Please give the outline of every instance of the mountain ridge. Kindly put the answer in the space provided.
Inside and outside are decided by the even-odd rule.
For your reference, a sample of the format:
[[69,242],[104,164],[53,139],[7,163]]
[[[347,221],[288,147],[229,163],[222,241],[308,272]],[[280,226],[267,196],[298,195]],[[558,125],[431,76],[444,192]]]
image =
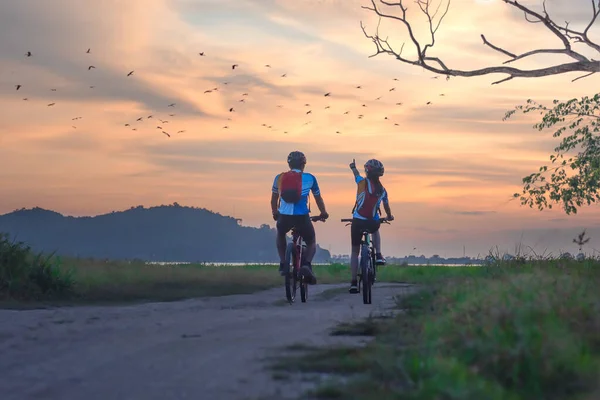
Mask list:
[[[38,207],[18,209],[0,216],[0,232],[8,233],[13,240],[25,242],[37,251],[52,252],[67,256],[121,259],[141,259],[149,261],[214,262],[278,262],[275,240],[276,231],[265,224],[257,228],[241,225],[241,220],[202,208],[174,204],[146,207],[140,205],[124,210],[91,216],[66,216],[58,212]],[[330,255],[328,251],[318,247],[315,262],[329,261]]]

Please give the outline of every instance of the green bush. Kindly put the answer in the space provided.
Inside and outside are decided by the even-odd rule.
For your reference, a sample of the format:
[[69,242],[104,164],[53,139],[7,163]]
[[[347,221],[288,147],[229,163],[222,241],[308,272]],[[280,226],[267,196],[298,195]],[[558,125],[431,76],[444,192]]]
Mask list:
[[60,267],[60,259],[52,255],[44,257],[41,253],[35,254],[31,248],[22,242],[11,241],[8,235],[0,233],[0,297],[7,299],[40,299],[67,295],[72,293],[73,281],[71,273],[63,271]]

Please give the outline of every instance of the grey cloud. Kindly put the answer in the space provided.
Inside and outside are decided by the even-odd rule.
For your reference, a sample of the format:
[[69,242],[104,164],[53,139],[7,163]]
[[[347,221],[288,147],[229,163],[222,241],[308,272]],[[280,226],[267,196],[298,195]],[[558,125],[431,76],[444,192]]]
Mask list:
[[[15,66],[11,69],[11,78],[15,84],[23,85],[20,94],[31,97],[44,97],[53,101],[68,100],[82,101],[109,100],[115,99],[136,101],[144,104],[150,109],[156,109],[177,101],[182,112],[198,116],[207,115],[193,103],[161,91],[139,80],[138,76],[143,74],[143,66],[123,66],[120,70],[105,64],[96,57],[97,53],[103,54],[107,42],[120,40],[121,30],[114,27],[119,23],[103,17],[89,19],[87,15],[113,5],[120,6],[118,1],[106,1],[100,7],[98,2],[91,9],[81,2],[61,0],[39,2],[32,0],[21,0],[13,2],[1,2],[0,7],[0,35],[3,39],[0,43],[0,63],[10,63]],[[43,78],[37,72],[41,69],[57,76],[57,84],[43,83]],[[126,77],[128,71],[139,69],[132,77]],[[24,57],[27,51],[32,51],[32,57]],[[88,71],[88,65],[95,65],[96,69]],[[50,92],[50,88],[58,86],[57,92]],[[61,80],[68,82],[65,87],[61,87]],[[87,48],[92,48],[91,54],[86,54]],[[94,90],[88,87],[95,86]]]
[[444,180],[442,181],[437,181],[427,186],[430,187],[441,187],[439,188],[446,187],[470,187],[478,185],[481,183],[475,180]]
[[[307,171],[316,170],[323,172],[339,172],[348,170],[348,165],[357,154],[351,154],[339,152],[310,151],[303,142],[285,142],[265,141],[259,142],[237,141],[206,141],[190,143],[173,141],[167,145],[137,145],[124,150],[122,155],[141,157],[153,164],[181,172],[197,173],[202,172],[211,172],[217,170],[225,170],[238,171],[242,168],[260,172],[272,172],[287,167],[286,158],[289,153],[294,150],[299,150],[305,153],[308,159]],[[326,160],[326,162],[316,162],[315,159]]]
[[449,213],[458,215],[469,216],[478,216],[494,214],[497,212],[495,211],[450,211]]
[[[585,26],[591,21],[592,13],[592,3],[588,0],[546,0],[545,2],[547,11],[552,19],[559,24],[569,21],[571,29],[578,29]],[[510,14],[513,19],[523,21],[524,25],[528,23],[524,18],[523,12],[514,7],[510,7],[511,11]],[[531,9],[543,15],[543,10],[542,1],[537,1],[533,4],[526,4]],[[540,24],[539,31],[546,30],[550,36],[553,34]]]
[[36,139],[36,146],[39,146],[45,149],[66,151],[64,150],[74,150],[78,151],[87,150],[92,150],[96,151],[101,147],[103,142],[83,130],[73,129],[72,132],[63,133],[55,136],[44,138]]
[[489,134],[529,131],[533,130],[531,122],[522,122],[516,121],[506,122],[501,120],[508,109],[503,109],[491,107],[479,107],[479,108],[459,106],[445,106],[436,103],[434,98],[432,105],[424,105],[418,108],[414,108],[407,114],[406,121],[410,123],[423,125],[447,130],[453,128],[466,133]]
[[467,158],[461,158],[457,155],[454,157],[450,156],[446,158],[434,157],[426,157],[408,156],[395,158],[386,160],[386,171],[402,174],[413,175],[445,176],[450,177],[463,178],[488,182],[509,183],[516,183],[524,170],[528,167],[522,163],[512,168],[508,168],[494,165],[492,160],[488,163],[471,161]]

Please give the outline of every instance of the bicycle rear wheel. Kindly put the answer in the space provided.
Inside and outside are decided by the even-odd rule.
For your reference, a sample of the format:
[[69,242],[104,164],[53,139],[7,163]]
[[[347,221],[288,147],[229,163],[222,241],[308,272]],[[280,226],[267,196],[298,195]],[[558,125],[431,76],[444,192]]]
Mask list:
[[361,253],[360,266],[362,279],[361,280],[363,299],[363,304],[371,304],[371,286],[372,278],[371,271],[372,269],[370,265],[371,261],[369,246],[364,244],[361,249]]
[[285,276],[285,284],[286,298],[291,305],[295,301],[298,284],[297,277],[293,267],[294,263],[295,253],[295,247],[293,243],[289,243],[287,246],[286,251],[285,261],[287,269],[287,273]]
[[[301,300],[302,304],[307,302],[308,294],[308,285],[306,281],[306,277],[304,276],[300,276],[299,279],[300,292]],[[302,257],[303,259],[301,264],[299,265],[304,265],[305,263],[304,257]]]

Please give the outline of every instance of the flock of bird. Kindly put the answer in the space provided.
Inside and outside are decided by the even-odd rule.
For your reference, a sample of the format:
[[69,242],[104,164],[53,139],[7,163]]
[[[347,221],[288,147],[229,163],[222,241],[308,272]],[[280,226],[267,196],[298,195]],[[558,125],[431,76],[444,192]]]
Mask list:
[[[145,120],[153,120],[157,121],[156,129],[165,135],[170,138],[175,131],[171,131],[163,126],[170,122],[167,118],[163,119],[154,114],[139,117],[134,121],[123,123],[124,127],[136,132],[138,129],[136,125]],[[306,111],[302,111],[308,120],[301,125],[304,126],[313,123],[309,116],[314,116],[317,109],[309,103],[305,103],[304,106]],[[348,115],[355,114],[355,118],[362,119],[366,116],[360,112],[352,112],[349,110],[340,110],[340,115]],[[243,104],[250,94],[247,92],[243,92],[237,101]],[[203,94],[206,95],[219,91],[219,86],[204,90]],[[268,123],[262,123],[261,127],[274,130],[279,130]],[[323,97],[330,99],[335,96],[332,92],[324,92]],[[388,116],[384,116],[382,120],[389,121],[395,126],[399,126],[399,122],[392,122]],[[239,70],[240,64],[231,64],[231,71]],[[326,110],[332,109],[329,103],[324,106],[322,104],[320,108]],[[228,109],[229,113],[234,113],[236,110],[234,106],[230,105]],[[17,91],[25,87],[19,82],[15,87]],[[89,72],[96,68],[96,65],[90,65],[86,68]],[[72,122],[80,120],[84,117],[79,116],[71,118]],[[177,104],[173,103],[166,105],[167,108],[175,108]],[[388,89],[388,93],[396,92],[396,87],[392,87]],[[368,108],[367,102],[361,102],[361,108]],[[130,77],[134,74],[135,70],[131,70],[125,76]],[[353,88],[357,90],[362,89],[362,85],[354,85]],[[47,107],[52,107],[56,105],[56,102],[47,103]],[[402,106],[404,102],[394,101],[396,106]],[[29,51],[24,55],[27,57],[33,57],[32,53]],[[206,57],[205,52],[199,52],[197,56]],[[282,73],[279,78],[286,78],[288,73]],[[177,116],[175,113],[168,113],[169,118]],[[186,132],[186,130],[177,130],[176,133],[179,134]],[[229,85],[231,82],[226,81],[221,84],[225,86]],[[378,101],[382,99],[383,95],[374,99],[374,101]],[[229,129],[229,125],[225,124],[221,129]],[[272,68],[270,64],[265,64],[264,68]],[[432,101],[427,101],[426,106],[432,105]],[[92,53],[89,47],[86,52],[88,54]],[[288,130],[283,130],[284,135],[290,132]],[[341,134],[341,130],[336,130],[336,134]],[[440,76],[435,76],[430,79],[438,79]],[[284,106],[280,104],[276,108],[283,108]],[[234,121],[230,116],[227,121]],[[27,101],[30,99],[26,97],[22,101]],[[400,81],[396,77],[392,81]],[[72,128],[76,129],[77,125],[72,125]],[[96,86],[89,86],[93,90]],[[442,92],[439,96],[446,96]],[[51,91],[58,90],[53,88]]]

